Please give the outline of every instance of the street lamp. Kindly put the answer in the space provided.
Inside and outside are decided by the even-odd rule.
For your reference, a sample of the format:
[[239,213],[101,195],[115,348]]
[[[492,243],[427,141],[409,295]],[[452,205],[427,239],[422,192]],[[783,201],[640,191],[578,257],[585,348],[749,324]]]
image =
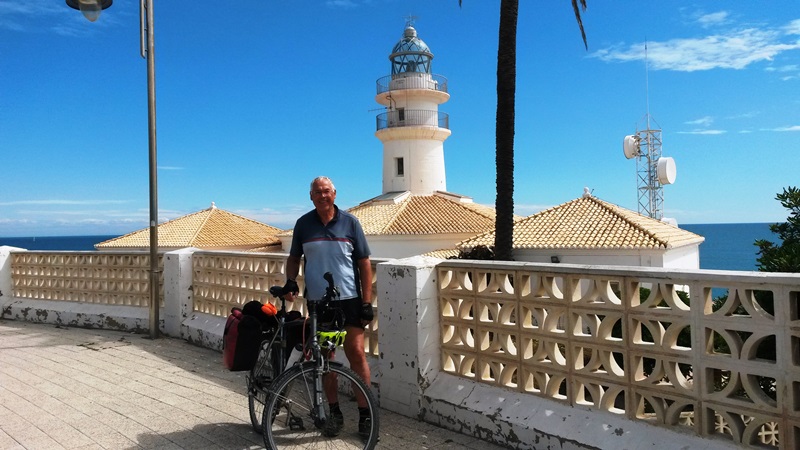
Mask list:
[[[159,336],[159,306],[158,231],[157,233],[158,215],[156,128],[155,83],[155,65],[153,19],[153,0],[140,0],[140,52],[142,57],[147,60],[148,114],[149,162],[150,246],[150,302],[149,327],[150,337],[154,339]],[[87,19],[93,22],[97,19],[101,11],[111,6],[114,0],[66,0],[66,4],[70,7],[81,11]]]
[[96,21],[100,14],[101,10],[105,9],[111,6],[114,0],[66,0],[67,5],[75,9],[80,10],[87,19],[92,22]]

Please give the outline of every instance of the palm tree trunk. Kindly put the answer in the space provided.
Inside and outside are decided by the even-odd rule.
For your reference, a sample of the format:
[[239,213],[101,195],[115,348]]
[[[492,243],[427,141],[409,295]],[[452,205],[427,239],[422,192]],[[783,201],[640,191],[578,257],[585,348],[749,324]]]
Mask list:
[[516,43],[518,12],[518,0],[501,0],[497,74],[496,148],[496,213],[495,260],[513,260],[514,188],[514,156],[516,69]]

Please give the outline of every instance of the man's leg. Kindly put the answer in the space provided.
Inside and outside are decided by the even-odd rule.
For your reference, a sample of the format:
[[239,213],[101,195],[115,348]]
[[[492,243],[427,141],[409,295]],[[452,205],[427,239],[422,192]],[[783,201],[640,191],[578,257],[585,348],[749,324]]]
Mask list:
[[[367,362],[364,347],[364,329],[356,326],[345,326],[347,333],[345,339],[344,346],[345,354],[350,364],[351,369],[363,379],[367,385],[371,385],[371,377],[370,368]],[[367,406],[365,399],[360,394],[357,398],[358,406],[363,407]]]

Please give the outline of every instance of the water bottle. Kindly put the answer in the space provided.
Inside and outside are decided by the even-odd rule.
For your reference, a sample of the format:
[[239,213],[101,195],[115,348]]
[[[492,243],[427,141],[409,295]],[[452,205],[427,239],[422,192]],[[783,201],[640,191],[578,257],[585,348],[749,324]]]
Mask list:
[[287,369],[291,367],[301,359],[303,355],[302,347],[301,344],[297,344],[292,351],[288,359],[286,366]]

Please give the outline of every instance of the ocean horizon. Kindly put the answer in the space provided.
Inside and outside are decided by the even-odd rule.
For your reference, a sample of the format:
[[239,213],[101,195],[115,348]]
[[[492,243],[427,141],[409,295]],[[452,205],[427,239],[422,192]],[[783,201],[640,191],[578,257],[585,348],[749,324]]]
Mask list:
[[8,246],[32,250],[74,251],[91,251],[95,250],[94,245],[101,242],[117,237],[119,235],[84,235],[80,236],[42,236],[20,237],[0,237],[0,246]]
[[[735,270],[753,271],[757,269],[757,248],[753,243],[759,239],[764,239],[780,244],[780,238],[769,230],[771,223],[726,223],[722,224],[682,224],[678,226],[683,229],[705,237],[705,241],[700,246],[700,269]],[[0,246],[8,246],[32,250],[73,251],[93,251],[95,244],[117,237],[119,235],[87,235],[79,236],[0,237]]]

